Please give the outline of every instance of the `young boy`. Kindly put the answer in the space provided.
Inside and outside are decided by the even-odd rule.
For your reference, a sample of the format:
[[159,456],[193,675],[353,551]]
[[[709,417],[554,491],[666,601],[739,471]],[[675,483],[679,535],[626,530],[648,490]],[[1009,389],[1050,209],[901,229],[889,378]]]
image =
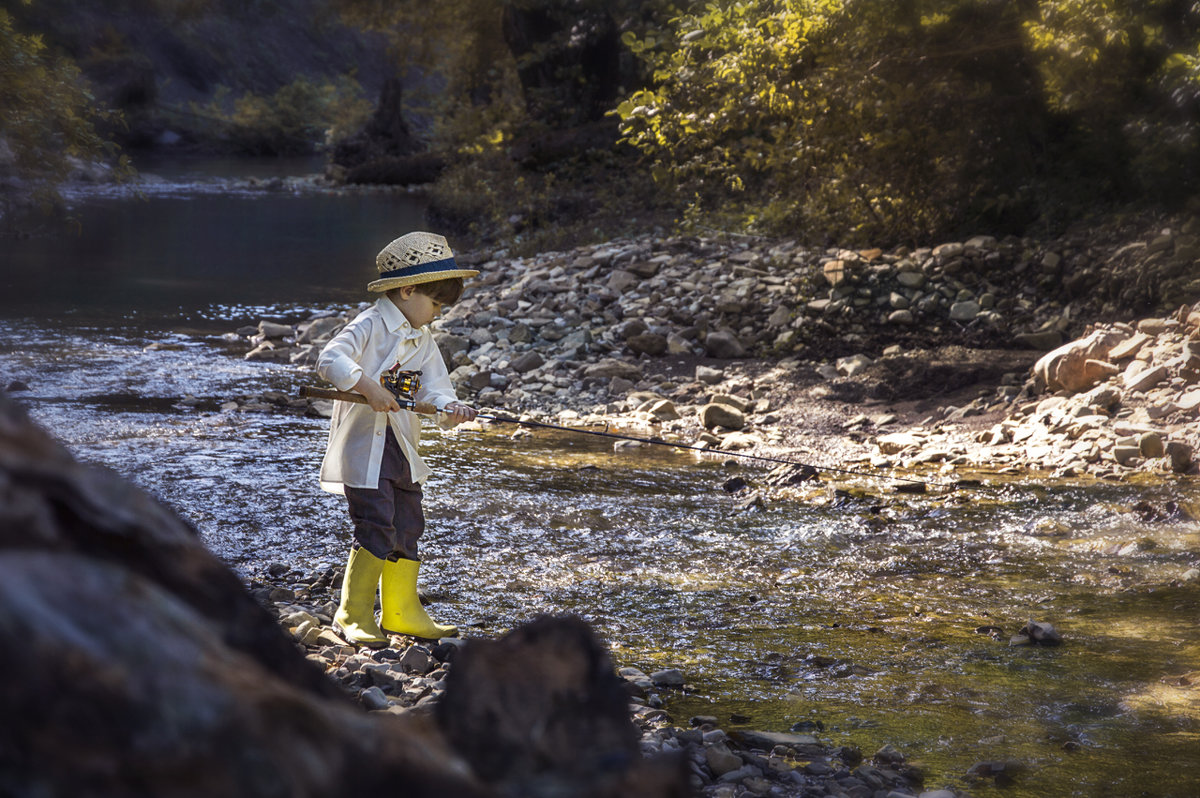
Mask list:
[[[370,404],[335,402],[327,450],[320,470],[321,487],[346,496],[355,531],[334,624],[351,644],[376,647],[387,645],[386,632],[435,639],[457,634],[456,627],[434,623],[421,605],[416,590],[419,565],[417,542],[424,529],[421,485],[431,471],[416,452],[421,422],[413,412],[402,411],[394,396],[380,384],[379,376],[397,363],[402,370],[421,371],[417,400],[434,404],[450,426],[475,418],[476,411],[458,401],[444,362],[427,325],[461,296],[464,278],[477,275],[479,271],[458,268],[445,237],[416,231],[392,241],[376,258],[379,277],[368,285],[368,291],[385,294],[374,305],[359,315],[325,346],[317,362],[318,373],[341,390],[359,392]],[[376,587],[380,589],[382,616],[377,624],[374,613]]]

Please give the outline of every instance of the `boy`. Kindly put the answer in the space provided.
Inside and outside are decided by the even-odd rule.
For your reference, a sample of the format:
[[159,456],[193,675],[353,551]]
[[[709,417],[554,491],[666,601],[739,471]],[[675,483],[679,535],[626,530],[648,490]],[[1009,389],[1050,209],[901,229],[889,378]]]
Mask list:
[[[369,283],[367,290],[385,295],[346,326],[323,348],[316,366],[319,374],[342,390],[359,392],[370,404],[335,402],[327,448],[320,475],[322,489],[345,495],[355,532],[334,625],[351,644],[374,647],[387,645],[386,632],[432,639],[456,635],[456,627],[434,623],[420,604],[416,588],[419,565],[417,542],[424,528],[421,484],[431,471],[416,453],[421,421],[414,413],[401,410],[394,396],[379,383],[379,375],[397,363],[401,369],[421,372],[418,400],[435,404],[449,427],[474,418],[476,411],[458,401],[445,365],[427,325],[461,296],[464,278],[477,275],[479,271],[458,268],[445,237],[415,231],[393,241],[376,256],[379,278]],[[377,624],[374,613],[376,587],[380,589],[382,616]]]

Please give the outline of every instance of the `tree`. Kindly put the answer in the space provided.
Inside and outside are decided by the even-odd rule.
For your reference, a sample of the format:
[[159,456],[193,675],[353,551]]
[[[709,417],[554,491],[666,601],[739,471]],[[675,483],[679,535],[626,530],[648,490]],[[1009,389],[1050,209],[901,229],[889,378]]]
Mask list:
[[15,29],[11,15],[5,9],[0,9],[0,138],[0,218],[7,217],[22,199],[32,198],[48,204],[57,197],[57,186],[67,176],[74,162],[105,159],[115,155],[115,147],[97,132],[96,123],[113,120],[113,115],[96,106],[73,61],[49,51],[39,36],[23,34]]
[[1058,0],[1040,3],[1025,24],[1031,50],[1035,53],[1049,108],[1072,120],[1080,150],[1092,168],[1111,177],[1107,190],[1124,196],[1156,194],[1179,198],[1196,193],[1200,162],[1200,4],[1190,0],[1150,0],[1136,4],[1114,0]]
[[[734,3],[710,3],[703,10],[679,15],[663,33],[626,37],[627,44],[653,67],[652,84],[618,105],[625,140],[640,150],[661,182],[693,197],[692,217],[719,215],[731,226],[843,241],[918,241],[973,227],[1016,231],[1079,211],[1081,196],[1128,200],[1132,196],[1118,169],[1097,171],[1096,161],[1126,155],[1131,147],[1195,160],[1195,54],[1199,35],[1194,6],[1174,0],[1147,3],[1136,14],[1114,0],[906,0],[884,4],[863,0],[745,0]],[[1174,40],[1157,48],[1111,49],[1099,56],[1082,45],[1094,31],[1096,8],[1109,12],[1100,22],[1113,41],[1137,40],[1151,18],[1169,17]],[[1171,178],[1167,171],[1145,170],[1142,191]],[[1157,132],[1138,141],[1132,134],[1149,126]],[[1113,97],[1107,77],[1126,90]],[[1063,49],[1052,45],[1066,38],[1078,43]]]

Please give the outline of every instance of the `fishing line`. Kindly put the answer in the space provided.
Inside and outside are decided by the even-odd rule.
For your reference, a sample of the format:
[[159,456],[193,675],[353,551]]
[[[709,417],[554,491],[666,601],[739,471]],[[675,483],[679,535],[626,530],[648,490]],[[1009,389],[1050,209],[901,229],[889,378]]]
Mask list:
[[[534,428],[546,429],[663,446],[694,451],[712,455],[723,455],[811,469],[817,472],[821,470],[864,477],[878,479],[881,475],[856,470],[826,466],[821,466],[794,460],[740,452],[723,450],[669,441],[659,438],[640,437],[604,431],[592,430],[482,413],[477,413],[476,418]],[[955,483],[950,483],[891,475],[891,479],[918,484],[952,488],[956,487]]]
[[[642,437],[604,431],[592,430],[478,412],[476,418],[528,427],[664,446],[710,454],[717,454],[810,469],[817,473],[822,470],[879,480],[881,475],[850,469],[816,465],[790,459],[723,450],[669,441],[659,438]],[[421,415],[436,415],[442,412],[431,403],[413,400],[420,384],[420,372],[400,370],[398,363],[380,376],[380,384],[392,393],[400,407]],[[366,398],[358,393],[304,386],[300,390],[300,396],[312,399],[327,399],[369,404]],[[960,484],[891,475],[890,479],[923,486],[930,485],[954,489]]]

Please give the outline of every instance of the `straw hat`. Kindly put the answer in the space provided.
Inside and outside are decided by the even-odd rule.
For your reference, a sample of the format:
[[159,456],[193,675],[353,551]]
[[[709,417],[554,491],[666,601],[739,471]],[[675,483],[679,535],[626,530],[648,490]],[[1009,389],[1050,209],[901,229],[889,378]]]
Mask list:
[[376,262],[380,278],[370,282],[367,288],[372,292],[384,292],[394,288],[457,277],[472,277],[479,274],[478,270],[458,268],[447,240],[442,236],[426,232],[411,232],[392,241],[377,255]]

